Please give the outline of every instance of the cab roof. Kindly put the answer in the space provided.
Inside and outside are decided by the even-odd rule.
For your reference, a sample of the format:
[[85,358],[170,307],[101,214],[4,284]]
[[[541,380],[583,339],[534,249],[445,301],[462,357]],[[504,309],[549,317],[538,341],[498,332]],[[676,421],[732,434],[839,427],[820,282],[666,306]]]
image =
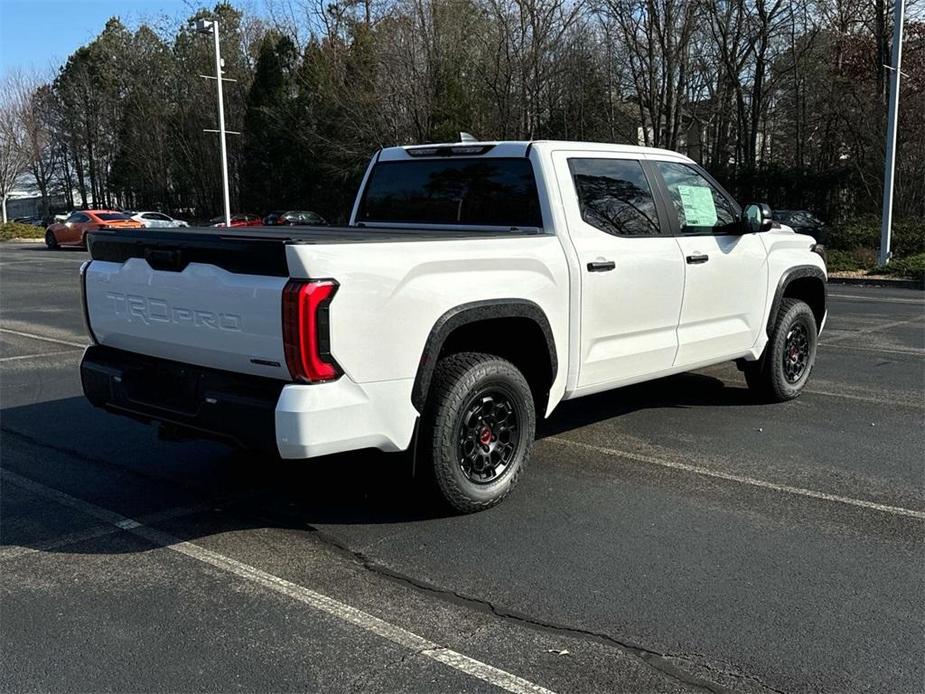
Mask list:
[[547,140],[535,140],[531,141],[468,141],[388,147],[380,150],[378,161],[402,161],[421,158],[439,158],[451,156],[520,157],[528,156],[531,149],[551,151],[561,150],[634,154],[642,157],[651,156],[692,161],[686,156],[671,150],[624,144]]

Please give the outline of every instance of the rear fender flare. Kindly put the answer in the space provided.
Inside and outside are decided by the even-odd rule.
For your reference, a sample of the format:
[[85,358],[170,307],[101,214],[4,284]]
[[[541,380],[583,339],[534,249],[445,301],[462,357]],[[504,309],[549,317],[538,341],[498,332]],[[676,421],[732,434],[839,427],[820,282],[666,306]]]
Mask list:
[[464,325],[485,320],[504,318],[525,318],[534,322],[540,329],[545,339],[551,371],[549,383],[553,383],[556,377],[558,364],[554,337],[548,320],[542,308],[532,301],[520,299],[494,299],[467,303],[454,307],[440,316],[430,331],[423,350],[412,390],[412,405],[422,413],[438,358],[447,339],[455,330]]

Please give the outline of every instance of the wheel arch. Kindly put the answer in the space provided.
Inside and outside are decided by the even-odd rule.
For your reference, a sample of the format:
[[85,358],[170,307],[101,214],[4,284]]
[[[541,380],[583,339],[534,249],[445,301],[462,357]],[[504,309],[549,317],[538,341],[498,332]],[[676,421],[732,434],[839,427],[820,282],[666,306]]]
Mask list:
[[816,322],[817,330],[821,330],[826,312],[827,302],[827,287],[826,276],[822,269],[814,265],[802,265],[790,268],[783,273],[778,283],[772,303],[766,326],[766,333],[770,338],[783,298],[790,298],[798,299],[808,304],[813,312]]
[[509,298],[478,301],[459,305],[447,311],[436,321],[427,338],[420,360],[412,390],[412,403],[419,412],[423,410],[437,362],[443,355],[463,351],[482,351],[506,358],[521,370],[531,387],[537,404],[545,407],[545,400],[557,374],[558,366],[554,336],[547,316],[540,306],[529,300]]

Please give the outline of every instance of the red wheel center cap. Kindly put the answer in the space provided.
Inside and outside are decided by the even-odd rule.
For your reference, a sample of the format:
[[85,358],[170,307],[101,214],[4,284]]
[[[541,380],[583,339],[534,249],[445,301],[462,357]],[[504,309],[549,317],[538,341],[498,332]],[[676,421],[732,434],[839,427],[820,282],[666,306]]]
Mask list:
[[492,432],[490,428],[486,426],[487,427],[483,427],[479,434],[479,440],[482,445],[487,445],[491,442],[492,438]]
[[796,346],[792,346],[790,350],[789,357],[792,362],[796,362],[799,357],[799,350]]

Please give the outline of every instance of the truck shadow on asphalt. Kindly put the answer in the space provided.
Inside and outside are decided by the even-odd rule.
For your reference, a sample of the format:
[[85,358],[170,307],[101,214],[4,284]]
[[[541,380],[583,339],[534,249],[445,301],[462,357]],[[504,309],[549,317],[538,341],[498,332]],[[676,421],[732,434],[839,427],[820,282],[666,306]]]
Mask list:
[[[213,533],[272,527],[325,533],[325,526],[376,525],[426,522],[453,523],[480,533],[489,515],[515,513],[518,502],[528,503],[529,488],[486,514],[458,518],[434,501],[425,474],[412,481],[410,456],[367,450],[304,461],[291,461],[200,442],[176,443],[157,440],[155,428],[113,416],[89,406],[82,396],[5,409],[2,417],[3,469],[137,520],[168,510],[201,507],[198,512],[172,519],[165,527],[179,540],[193,540]],[[756,404],[746,389],[726,386],[718,379],[700,374],[681,375],[563,403],[549,420],[539,423],[537,439],[645,409],[738,406]],[[83,542],[55,548],[47,547],[48,536],[34,531],[45,524],[44,516],[62,513],[53,501],[29,504],[15,498],[25,493],[13,483],[0,486],[5,519],[0,548],[18,546],[63,553],[113,553],[113,542]],[[525,486],[540,482],[543,468],[533,467],[521,483]]]
[[685,373],[604,392],[561,403],[549,419],[538,422],[537,439],[555,435],[571,430],[646,409],[660,409],[733,406],[738,407],[760,405],[759,400],[745,387],[730,387],[718,378],[700,373]]

